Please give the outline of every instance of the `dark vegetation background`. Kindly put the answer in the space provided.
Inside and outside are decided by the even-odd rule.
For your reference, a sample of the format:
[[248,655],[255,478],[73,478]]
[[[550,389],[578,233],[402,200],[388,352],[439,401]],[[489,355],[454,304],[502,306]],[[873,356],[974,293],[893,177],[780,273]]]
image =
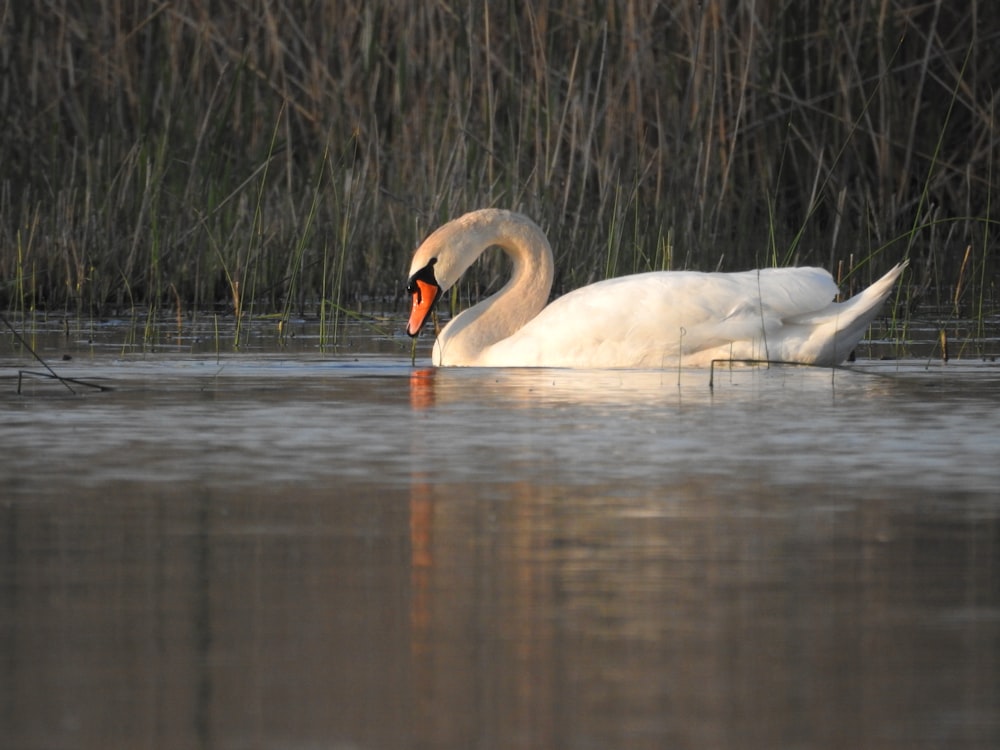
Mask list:
[[[852,285],[862,284],[908,254],[913,260],[906,299],[949,305],[975,316],[994,309],[998,233],[993,225],[1000,14],[984,1],[678,0],[453,3],[371,0],[211,2],[207,0],[28,0],[0,3],[0,309],[66,311],[98,316],[143,307],[306,313],[357,306],[389,310],[400,304],[410,252],[432,228],[467,210],[488,205],[517,209],[535,218],[551,236],[559,270],[555,294],[603,277],[654,268],[742,269],[761,264],[819,264]],[[462,293],[495,289],[505,270],[495,258],[481,265]]]

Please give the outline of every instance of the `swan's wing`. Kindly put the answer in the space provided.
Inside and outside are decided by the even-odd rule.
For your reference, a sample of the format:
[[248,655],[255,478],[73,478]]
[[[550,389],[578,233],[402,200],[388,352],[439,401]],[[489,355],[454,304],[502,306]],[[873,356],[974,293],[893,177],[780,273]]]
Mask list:
[[748,304],[759,311],[761,309],[778,320],[784,320],[809,314],[825,308],[832,302],[838,290],[832,276],[825,269],[810,267],[795,268],[769,268],[727,275],[736,282]]
[[715,326],[721,336],[726,337],[725,329],[733,325],[743,331],[747,320],[759,327],[764,320],[767,328],[786,320],[811,314],[827,307],[838,291],[829,273],[820,268],[782,268],[733,273],[657,272],[616,278],[582,288],[557,299],[535,319],[562,330],[579,332],[581,328],[598,325],[604,330],[640,327],[644,328],[676,329],[680,327]]
[[676,325],[682,326],[684,335],[680,352],[686,362],[705,364],[715,358],[771,359],[784,356],[788,337],[800,340],[802,329],[790,330],[788,323],[795,318],[807,316],[828,308],[838,290],[829,273],[819,268],[771,268],[730,274],[691,274],[690,278],[666,279],[681,302]]

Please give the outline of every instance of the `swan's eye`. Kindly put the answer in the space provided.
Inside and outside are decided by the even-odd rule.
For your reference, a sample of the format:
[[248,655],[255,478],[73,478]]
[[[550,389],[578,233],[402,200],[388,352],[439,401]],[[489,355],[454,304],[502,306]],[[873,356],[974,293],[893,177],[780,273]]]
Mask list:
[[423,282],[435,287],[439,286],[435,278],[433,267],[437,260],[436,256],[430,260],[427,265],[412,275],[408,280],[406,289],[408,294],[416,294],[418,303],[422,303],[422,291],[419,282]]

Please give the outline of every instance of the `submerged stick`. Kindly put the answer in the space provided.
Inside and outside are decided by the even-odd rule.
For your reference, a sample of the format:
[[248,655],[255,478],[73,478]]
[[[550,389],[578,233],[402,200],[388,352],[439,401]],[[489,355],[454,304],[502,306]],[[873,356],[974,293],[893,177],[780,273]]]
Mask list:
[[95,389],[103,392],[114,390],[112,387],[72,378],[63,377],[56,374],[25,370],[18,370],[18,381],[17,394],[21,395],[23,376],[28,375],[40,378],[54,378],[65,384],[72,394],[77,395],[69,385],[70,383]]
[[27,342],[24,338],[12,325],[2,313],[0,319],[16,338],[47,371],[45,373],[19,369],[17,393],[21,395],[23,375],[30,375],[36,377],[55,379],[64,384],[71,394],[76,395],[70,383],[96,389],[100,391],[107,391],[114,390],[109,386],[105,386],[77,379],[60,376],[52,368]]
[[[24,338],[12,325],[4,315],[0,314],[0,318],[15,337],[31,354],[48,372],[48,376],[56,379],[63,383],[72,394],[76,393],[70,385],[68,380],[63,378],[56,373],[41,356],[37,354]],[[19,373],[18,394],[20,394],[21,383]]]
[[[714,372],[716,363],[729,364],[733,364],[779,366],[817,367],[818,366],[810,363],[802,362],[762,359],[746,359],[721,358],[710,361],[710,376],[708,385],[710,389],[714,389]],[[835,366],[830,368],[834,371],[839,368]]]

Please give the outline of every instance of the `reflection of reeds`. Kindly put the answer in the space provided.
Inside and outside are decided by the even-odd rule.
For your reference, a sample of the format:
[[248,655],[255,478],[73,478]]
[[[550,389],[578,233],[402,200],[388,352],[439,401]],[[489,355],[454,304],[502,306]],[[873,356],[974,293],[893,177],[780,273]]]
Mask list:
[[[963,277],[976,280],[980,303],[996,274],[989,186],[998,152],[992,102],[1000,19],[980,0],[954,8],[939,2],[917,7],[894,0],[848,5],[828,0],[789,9],[749,0],[559,4],[408,4],[346,0],[317,4],[233,4],[210,12],[197,0],[157,4],[20,3],[0,18],[4,62],[0,258],[0,308],[97,312],[125,308],[214,308],[236,314],[238,343],[241,313],[302,310],[333,324],[362,298],[397,300],[410,251],[431,228],[464,210],[489,205],[517,208],[533,216],[551,235],[560,274],[556,293],[602,277],[664,266],[737,269],[768,263],[813,263],[833,268],[851,252],[872,278],[909,251],[918,283],[944,298],[967,246],[975,248]],[[459,290],[472,298],[500,283],[503,261],[487,259]]]

